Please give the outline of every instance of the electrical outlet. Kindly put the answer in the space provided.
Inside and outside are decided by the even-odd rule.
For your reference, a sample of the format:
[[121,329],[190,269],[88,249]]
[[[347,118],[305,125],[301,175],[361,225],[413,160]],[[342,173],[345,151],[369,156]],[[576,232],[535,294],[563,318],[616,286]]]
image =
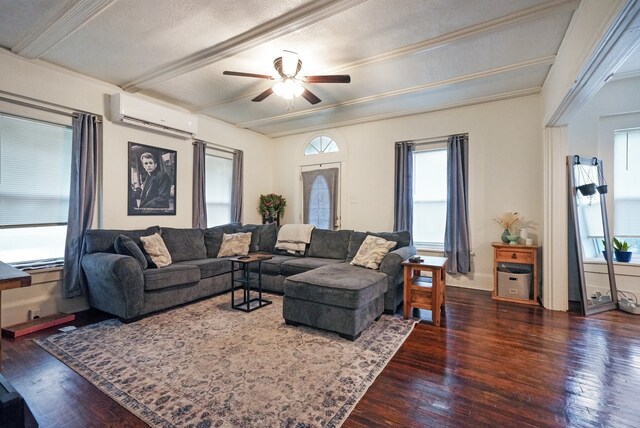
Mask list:
[[34,309],[29,309],[28,313],[29,319],[30,320],[32,320],[40,318],[40,309],[38,308]]

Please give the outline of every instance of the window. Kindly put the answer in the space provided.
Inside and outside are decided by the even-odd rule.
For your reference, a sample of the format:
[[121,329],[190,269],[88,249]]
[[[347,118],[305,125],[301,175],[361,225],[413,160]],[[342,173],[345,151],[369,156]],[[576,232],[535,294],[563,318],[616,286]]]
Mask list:
[[415,150],[413,156],[413,239],[416,246],[423,248],[431,248],[440,250],[444,248],[444,242],[446,222],[447,196],[447,152],[445,143],[435,143]]
[[640,210],[640,129],[633,129],[615,132],[614,144],[614,237],[622,238],[637,248],[640,244],[640,223],[637,219],[637,214]]
[[229,158],[207,153],[205,161],[206,181],[207,226],[210,227],[231,222],[231,206],[232,184],[233,160]]
[[334,140],[327,136],[318,136],[311,140],[305,149],[305,156],[318,154],[323,153],[327,153],[338,152],[339,148]]
[[72,132],[71,127],[0,113],[0,260],[9,263],[15,263],[53,259],[61,259],[64,255],[69,199],[71,166]]
[[302,178],[303,206],[303,223],[307,224],[311,224],[318,228],[325,229],[334,230],[339,227],[340,215],[339,192],[340,163],[334,163],[329,165],[319,165],[303,167],[301,172]]

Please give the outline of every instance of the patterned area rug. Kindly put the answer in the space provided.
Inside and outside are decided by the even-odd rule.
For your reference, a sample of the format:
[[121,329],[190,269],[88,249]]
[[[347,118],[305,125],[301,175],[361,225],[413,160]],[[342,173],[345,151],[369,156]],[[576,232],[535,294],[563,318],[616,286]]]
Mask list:
[[127,409],[154,427],[190,426],[196,427],[274,427],[339,426],[410,333],[414,325],[414,321],[386,315],[363,332],[360,338],[353,342],[342,339],[338,335],[304,327],[287,326],[282,317],[282,296],[269,296],[273,304],[250,313],[230,309],[230,296],[226,294],[217,297],[146,318],[131,324],[110,320],[35,341],[43,348],[70,367]]

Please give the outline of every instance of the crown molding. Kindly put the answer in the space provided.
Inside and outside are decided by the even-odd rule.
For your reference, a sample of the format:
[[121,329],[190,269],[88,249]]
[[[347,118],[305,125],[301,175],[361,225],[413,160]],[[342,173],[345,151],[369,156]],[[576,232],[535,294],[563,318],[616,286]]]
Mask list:
[[327,123],[316,126],[280,132],[270,133],[262,133],[268,137],[273,138],[324,130],[330,128],[336,128],[372,122],[440,111],[470,106],[515,98],[537,95],[541,94],[541,86],[519,90],[483,97],[479,97],[460,102],[447,104],[426,108],[413,109],[390,113],[383,114],[345,121]]

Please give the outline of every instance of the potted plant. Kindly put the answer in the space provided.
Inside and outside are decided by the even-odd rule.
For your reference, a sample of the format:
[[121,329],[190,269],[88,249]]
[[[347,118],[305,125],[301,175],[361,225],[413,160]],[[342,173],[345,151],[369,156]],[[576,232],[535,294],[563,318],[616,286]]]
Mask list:
[[629,250],[629,244],[623,240],[621,241],[614,237],[612,241],[616,261],[621,262],[630,262],[633,253]]
[[272,194],[260,195],[258,210],[259,214],[261,215],[263,224],[275,222],[279,226],[280,219],[285,212],[286,204],[286,199],[281,195]]

